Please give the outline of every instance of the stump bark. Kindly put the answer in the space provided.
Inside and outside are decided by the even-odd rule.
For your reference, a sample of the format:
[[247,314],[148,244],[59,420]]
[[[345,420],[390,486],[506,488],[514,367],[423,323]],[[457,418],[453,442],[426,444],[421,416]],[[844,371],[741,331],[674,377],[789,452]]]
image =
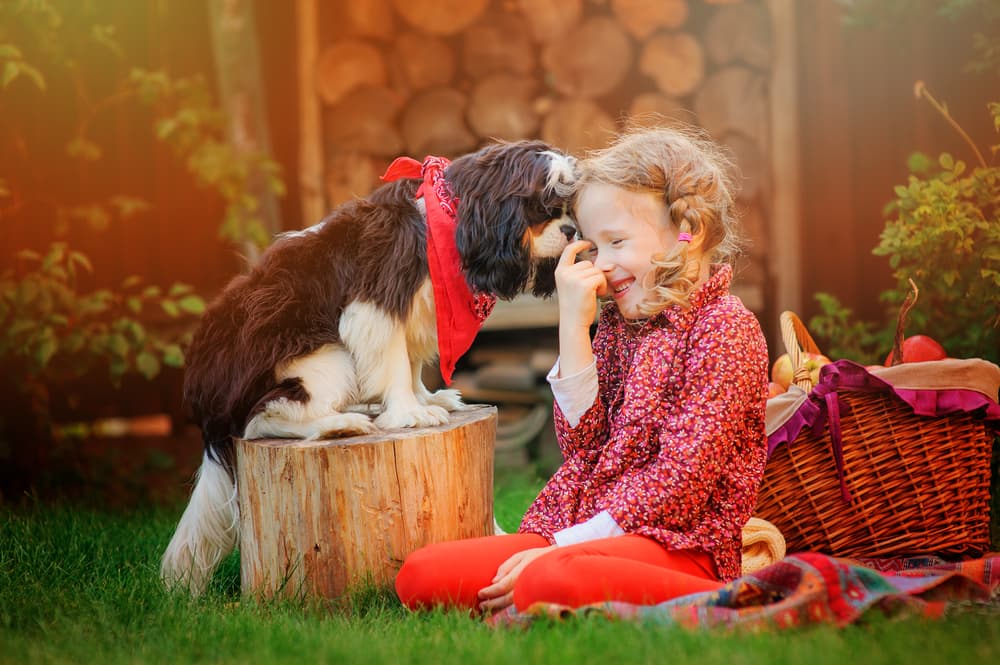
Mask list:
[[391,583],[404,558],[415,549],[434,542],[493,534],[493,471],[497,410],[491,406],[475,406],[452,413],[449,424],[431,428],[394,430],[336,440],[314,441],[284,440],[240,440],[236,442],[241,534],[240,551],[243,594],[336,597],[355,582]]

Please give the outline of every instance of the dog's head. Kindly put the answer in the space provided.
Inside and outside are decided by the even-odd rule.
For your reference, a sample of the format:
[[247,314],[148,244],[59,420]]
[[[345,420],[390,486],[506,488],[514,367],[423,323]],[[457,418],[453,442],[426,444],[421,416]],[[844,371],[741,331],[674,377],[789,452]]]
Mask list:
[[556,151],[541,141],[496,142],[475,152],[455,159],[447,169],[446,176],[459,202],[456,242],[467,280],[473,289],[509,299],[527,290],[538,296],[548,296],[555,290],[554,270],[559,257],[575,232],[575,225],[566,213],[576,177],[576,164],[573,158]]

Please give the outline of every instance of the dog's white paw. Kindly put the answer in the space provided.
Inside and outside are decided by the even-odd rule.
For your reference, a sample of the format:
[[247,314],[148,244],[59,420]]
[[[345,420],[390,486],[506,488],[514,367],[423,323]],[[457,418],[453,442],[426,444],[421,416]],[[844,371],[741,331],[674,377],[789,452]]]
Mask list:
[[452,389],[441,389],[427,395],[426,400],[427,404],[441,407],[448,411],[456,411],[466,408],[466,404],[462,401],[460,391]]
[[448,413],[444,408],[434,405],[417,405],[404,409],[394,409],[390,408],[376,418],[375,423],[380,429],[393,429],[419,427],[431,427],[447,423],[449,419]]
[[313,440],[320,439],[337,438],[374,433],[377,429],[375,425],[367,416],[360,413],[339,413],[318,419],[310,424],[313,430],[308,439]]

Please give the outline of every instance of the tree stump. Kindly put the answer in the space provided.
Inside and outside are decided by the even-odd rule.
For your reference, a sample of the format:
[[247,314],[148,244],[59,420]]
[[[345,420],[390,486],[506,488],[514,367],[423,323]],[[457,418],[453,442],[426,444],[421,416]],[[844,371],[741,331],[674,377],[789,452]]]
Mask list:
[[451,423],[433,428],[404,429],[342,439],[318,441],[282,440],[238,440],[236,444],[241,536],[240,549],[243,594],[336,597],[358,580],[390,584],[407,554],[429,543],[493,534],[493,470],[497,412],[494,406],[474,406],[451,414]]

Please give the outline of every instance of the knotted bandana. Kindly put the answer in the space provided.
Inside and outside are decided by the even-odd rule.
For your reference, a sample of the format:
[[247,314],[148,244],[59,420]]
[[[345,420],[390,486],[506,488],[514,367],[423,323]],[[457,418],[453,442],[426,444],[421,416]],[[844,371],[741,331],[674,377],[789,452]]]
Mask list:
[[454,196],[443,172],[450,162],[446,158],[429,156],[421,163],[409,157],[400,157],[392,162],[380,179],[389,182],[403,178],[419,178],[423,180],[414,198],[424,198],[427,223],[427,251],[429,272],[433,290],[436,314],[440,372],[446,384],[450,385],[457,360],[470,348],[486,317],[491,313],[497,297],[489,294],[471,291],[463,274],[455,237],[459,201]]

